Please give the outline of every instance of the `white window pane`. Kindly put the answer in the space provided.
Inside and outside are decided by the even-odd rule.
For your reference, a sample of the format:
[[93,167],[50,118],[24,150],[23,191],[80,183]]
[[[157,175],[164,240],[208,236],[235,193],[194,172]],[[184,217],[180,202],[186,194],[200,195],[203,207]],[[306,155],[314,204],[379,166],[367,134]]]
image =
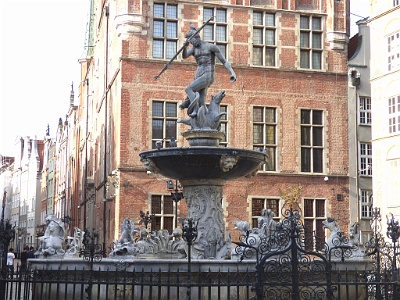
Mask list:
[[208,8],[204,8],[203,15],[204,21],[206,21],[211,17],[213,16],[213,9]]
[[301,16],[300,19],[300,28],[303,29],[309,29],[309,18],[304,16]]
[[176,19],[177,17],[177,6],[175,5],[168,5],[167,8],[167,18]]
[[253,24],[256,25],[263,25],[262,22],[262,13],[260,12],[254,12],[253,15]]
[[301,51],[300,54],[300,67],[303,68],[308,68],[310,67],[309,62],[309,51]]
[[167,41],[166,58],[170,59],[171,58],[175,55],[177,51],[176,46],[177,48],[176,44],[177,45],[176,41]]
[[203,39],[207,41],[214,41],[213,34],[213,25],[206,25],[203,30]]
[[217,26],[216,29],[216,41],[221,42],[225,42],[227,41],[226,30],[226,26]]
[[275,15],[273,14],[266,14],[265,17],[265,25],[268,26],[275,26]]
[[167,22],[167,38],[177,38],[177,23],[175,22]]
[[267,66],[275,66],[275,48],[266,48],[266,62],[265,62]]
[[307,32],[301,32],[300,35],[300,47],[305,48],[309,48],[309,33]]
[[312,48],[321,49],[322,47],[321,39],[322,35],[321,33],[313,33],[312,36]]
[[261,65],[263,64],[262,59],[262,53],[263,49],[261,48],[253,48],[253,64],[256,65]]
[[226,23],[226,11],[224,10],[220,10],[218,9],[216,13],[216,22],[221,22]]
[[321,18],[313,18],[312,21],[312,30],[321,30]]
[[154,21],[154,31],[153,36],[158,37],[163,37],[164,35],[164,22],[162,21]]
[[319,52],[313,52],[312,55],[312,65],[313,69],[321,69],[321,53]]
[[154,17],[156,17],[163,18],[164,16],[164,4],[154,4]]
[[163,58],[163,41],[161,40],[154,40],[153,43],[153,57],[156,58]]
[[262,31],[263,33],[262,29],[254,29],[253,32],[253,43],[256,44],[263,44],[263,36]]
[[275,30],[266,30],[266,45],[275,45]]

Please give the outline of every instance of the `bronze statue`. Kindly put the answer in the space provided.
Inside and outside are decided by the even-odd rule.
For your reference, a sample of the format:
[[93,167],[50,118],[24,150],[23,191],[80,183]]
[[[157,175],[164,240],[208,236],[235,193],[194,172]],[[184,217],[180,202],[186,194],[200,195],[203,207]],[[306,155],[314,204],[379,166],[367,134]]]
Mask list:
[[[195,59],[198,65],[194,81],[184,90],[188,96],[180,106],[181,109],[188,108],[187,114],[191,117],[196,117],[197,115],[198,107],[205,106],[205,101],[207,94],[208,87],[214,82],[215,74],[215,56],[231,74],[230,79],[231,83],[236,81],[236,75],[228,61],[225,59],[217,45],[202,41],[198,32],[192,24],[190,26],[190,31],[185,36],[187,39],[184,44],[184,48],[182,54],[183,59],[185,59],[192,55]],[[187,48],[191,43],[192,47]]]

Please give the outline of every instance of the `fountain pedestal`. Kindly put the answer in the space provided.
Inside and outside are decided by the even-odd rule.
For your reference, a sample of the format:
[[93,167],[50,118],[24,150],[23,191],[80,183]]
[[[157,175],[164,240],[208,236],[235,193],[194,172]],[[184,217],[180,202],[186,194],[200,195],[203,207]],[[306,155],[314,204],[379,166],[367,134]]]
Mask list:
[[210,146],[211,144],[218,145],[221,138],[221,133],[215,130],[193,130],[182,134],[189,139],[189,143],[197,146],[185,147],[175,147],[150,150],[140,153],[141,158],[148,170],[162,175],[168,178],[179,180],[183,187],[184,197],[188,206],[188,215],[197,225],[198,236],[193,245],[193,258],[207,258],[225,259],[230,258],[230,254],[233,247],[230,240],[230,235],[225,232],[225,224],[222,207],[223,187],[227,180],[243,177],[257,172],[261,164],[265,162],[266,154],[258,151],[224,147]]

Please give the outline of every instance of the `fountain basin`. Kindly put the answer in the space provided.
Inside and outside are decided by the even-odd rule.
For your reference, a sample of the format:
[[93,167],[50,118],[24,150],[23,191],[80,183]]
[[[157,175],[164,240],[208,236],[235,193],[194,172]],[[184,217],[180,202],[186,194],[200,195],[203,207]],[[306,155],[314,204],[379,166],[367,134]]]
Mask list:
[[197,146],[195,147],[175,147],[149,150],[140,153],[140,156],[149,170],[169,178],[180,180],[226,180],[239,178],[256,172],[261,164],[266,161],[266,154],[258,151],[234,148],[222,147]]

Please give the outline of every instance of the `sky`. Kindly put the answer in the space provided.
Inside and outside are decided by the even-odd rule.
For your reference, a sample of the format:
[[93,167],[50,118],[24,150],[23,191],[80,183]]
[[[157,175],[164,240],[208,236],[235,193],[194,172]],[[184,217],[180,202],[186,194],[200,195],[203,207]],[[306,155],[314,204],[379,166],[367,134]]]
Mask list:
[[55,137],[58,121],[60,117],[64,120],[68,111],[71,87],[74,81],[75,99],[75,105],[78,100],[78,89],[80,78],[80,67],[78,60],[85,57],[85,39],[89,14],[90,0],[0,0],[0,154],[6,156],[14,156],[14,142],[17,136],[28,136],[32,138],[43,139],[49,123],[51,137]]
[[[69,100],[72,82],[74,83],[75,97],[75,105],[78,100],[78,90],[80,78],[80,67],[78,60],[85,57],[85,40],[88,27],[90,0],[0,0],[0,131],[0,154],[4,156],[14,156],[14,144],[17,136],[43,139],[48,125],[50,126],[50,136],[55,137],[59,118],[65,119],[69,106]],[[356,21],[369,15],[369,0],[351,0],[351,37],[357,32]]]

